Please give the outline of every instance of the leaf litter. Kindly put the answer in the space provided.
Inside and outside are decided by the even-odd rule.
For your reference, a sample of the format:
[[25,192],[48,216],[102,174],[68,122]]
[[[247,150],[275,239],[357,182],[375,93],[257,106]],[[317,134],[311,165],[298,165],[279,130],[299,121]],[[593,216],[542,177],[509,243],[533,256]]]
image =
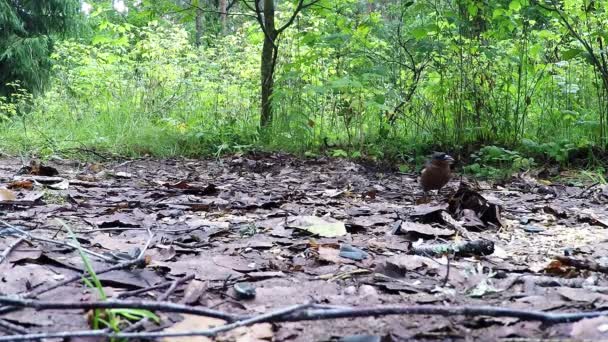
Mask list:
[[[557,184],[525,176],[497,185],[452,181],[442,195],[434,195],[430,203],[415,204],[420,193],[415,174],[404,174],[335,159],[300,159],[280,154],[251,154],[215,160],[132,160],[122,163],[43,165],[35,160],[24,168],[17,159],[1,159],[0,181],[0,250],[7,254],[0,266],[0,295],[24,295],[78,275],[84,268],[77,251],[66,244],[69,235],[55,219],[66,221],[83,247],[105,259],[90,258],[96,270],[113,266],[109,260],[129,260],[144,250],[146,266],[111,271],[98,277],[111,299],[132,292],[129,298],[149,301],[161,297],[172,283],[178,284],[168,293],[170,302],[213,308],[234,314],[258,314],[313,300],[327,305],[365,307],[381,304],[406,305],[488,305],[524,309],[581,312],[604,309],[608,302],[607,221],[608,186],[578,187],[571,184]],[[503,338],[608,338],[608,325],[603,317],[547,326],[515,318],[411,315],[407,317],[384,316],[253,325],[222,334],[216,339],[228,341],[273,340],[381,340],[474,338],[488,340]],[[20,309],[5,313],[0,305],[0,319],[33,332],[67,331],[89,329],[85,311]],[[162,314],[162,323],[142,326],[149,330],[179,331],[222,324],[222,320],[186,314]],[[41,300],[97,301],[94,291],[77,281],[35,296]],[[34,237],[17,242],[21,230]],[[203,337],[183,341],[206,341]],[[0,326],[0,335],[9,333]]]

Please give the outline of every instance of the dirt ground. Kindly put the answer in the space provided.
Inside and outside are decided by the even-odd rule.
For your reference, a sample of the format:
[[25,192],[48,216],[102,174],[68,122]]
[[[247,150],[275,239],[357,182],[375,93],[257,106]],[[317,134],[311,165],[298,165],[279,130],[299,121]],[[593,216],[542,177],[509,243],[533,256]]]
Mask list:
[[[608,187],[600,185],[580,186],[558,184],[526,174],[500,185],[468,180],[469,190],[459,192],[461,177],[455,176],[446,189],[423,204],[415,174],[403,174],[337,159],[298,159],[288,155],[263,155],[232,156],[217,160],[137,160],[96,164],[52,160],[44,164],[58,169],[58,175],[34,176],[49,170],[23,169],[20,159],[0,159],[0,188],[12,188],[0,191],[0,250],[8,253],[0,266],[0,296],[24,295],[78,275],[85,268],[79,252],[64,243],[74,243],[59,219],[72,229],[82,247],[87,250],[95,271],[135,257],[143,250],[147,264],[144,268],[128,268],[98,275],[108,298],[131,300],[160,300],[173,280],[191,276],[168,293],[168,301],[241,314],[255,314],[310,301],[331,305],[363,307],[386,305],[483,305],[550,312],[584,312],[605,310],[608,305],[607,257]],[[543,338],[608,339],[608,317],[552,325],[510,317],[422,315],[397,315],[270,324],[260,324],[221,335],[217,340],[260,341],[307,341],[494,340],[502,338]],[[0,305],[0,337],[16,333],[1,324],[6,321],[31,333],[91,329],[84,309],[8,310]],[[98,292],[77,280],[34,297],[39,300],[84,302],[99,300]],[[159,312],[161,323],[144,325],[146,331],[204,328],[218,323],[210,318]],[[483,240],[494,244],[490,252],[415,253],[424,247]],[[233,285],[247,283],[255,288],[255,298],[240,298]],[[558,256],[584,261],[585,265],[568,264]],[[8,248],[25,232],[31,234],[13,249]],[[157,289],[149,288],[162,282],[167,285]],[[183,341],[207,341],[201,337]]]

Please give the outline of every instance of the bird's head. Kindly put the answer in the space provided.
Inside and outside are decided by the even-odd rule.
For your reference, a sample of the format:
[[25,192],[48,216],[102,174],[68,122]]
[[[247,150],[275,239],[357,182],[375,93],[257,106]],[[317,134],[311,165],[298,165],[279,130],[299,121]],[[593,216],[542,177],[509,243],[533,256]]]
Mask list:
[[445,153],[441,152],[434,152],[431,157],[432,162],[433,161],[442,162],[446,162],[450,164],[454,163],[454,159],[449,155]]

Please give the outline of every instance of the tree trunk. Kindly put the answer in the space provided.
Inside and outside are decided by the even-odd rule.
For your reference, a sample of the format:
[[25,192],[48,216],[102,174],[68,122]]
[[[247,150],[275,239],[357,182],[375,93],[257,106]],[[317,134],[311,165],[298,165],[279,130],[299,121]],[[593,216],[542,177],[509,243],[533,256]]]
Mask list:
[[272,100],[271,99],[273,94],[275,65],[277,53],[276,38],[278,34],[275,25],[275,11],[274,0],[263,0],[264,26],[266,32],[261,57],[261,113],[260,122],[261,128],[266,128],[271,124],[273,116]]
[[226,31],[227,8],[227,0],[219,0],[218,9],[220,13],[221,32],[224,34]]
[[195,46],[200,48],[201,44],[203,29],[203,14],[202,10],[199,5],[196,10],[195,25]]

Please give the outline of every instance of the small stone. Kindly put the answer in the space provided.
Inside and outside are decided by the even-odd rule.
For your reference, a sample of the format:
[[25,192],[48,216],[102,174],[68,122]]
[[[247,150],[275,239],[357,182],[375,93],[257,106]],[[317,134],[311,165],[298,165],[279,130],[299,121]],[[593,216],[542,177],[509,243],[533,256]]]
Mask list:
[[234,286],[234,290],[238,299],[251,299],[255,298],[256,294],[256,290],[254,286],[252,284],[248,283],[236,283]]
[[362,297],[376,297],[379,295],[378,294],[376,290],[373,286],[365,284],[366,285],[361,285],[359,288],[359,295]]
[[365,259],[368,255],[366,252],[356,247],[352,246],[348,244],[342,244],[340,247],[340,254],[339,252],[340,257],[346,258],[358,261]]
[[355,286],[349,286],[345,288],[343,292],[346,295],[352,295],[356,294],[357,290]]
[[543,227],[536,225],[528,224],[530,225],[525,225],[523,228],[523,230],[529,233],[539,233],[544,231],[545,230]]

